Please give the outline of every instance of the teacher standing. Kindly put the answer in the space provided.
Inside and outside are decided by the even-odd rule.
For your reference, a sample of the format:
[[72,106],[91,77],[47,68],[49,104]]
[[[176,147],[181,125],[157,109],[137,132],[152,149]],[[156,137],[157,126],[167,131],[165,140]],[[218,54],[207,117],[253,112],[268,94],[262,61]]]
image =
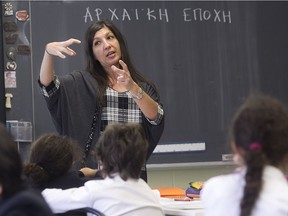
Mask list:
[[[109,21],[96,21],[89,26],[86,32],[84,45],[87,62],[86,71],[74,71],[63,76],[57,76],[54,71],[54,57],[57,56],[65,60],[66,56],[74,56],[77,54],[69,47],[74,44],[79,44],[82,42],[72,38],[68,40],[59,42],[52,42],[47,44],[41,66],[40,73],[39,82],[49,110],[58,133],[68,136],[78,141],[82,148],[84,155],[82,163],[83,167],[97,168],[97,162],[94,155],[94,147],[101,133],[105,128],[109,124],[117,122],[135,122],[142,125],[149,143],[147,158],[149,158],[158,143],[164,128],[164,111],[160,101],[159,95],[154,84],[139,73],[132,63],[124,37],[114,24]],[[147,180],[146,166],[143,166],[142,179]]]

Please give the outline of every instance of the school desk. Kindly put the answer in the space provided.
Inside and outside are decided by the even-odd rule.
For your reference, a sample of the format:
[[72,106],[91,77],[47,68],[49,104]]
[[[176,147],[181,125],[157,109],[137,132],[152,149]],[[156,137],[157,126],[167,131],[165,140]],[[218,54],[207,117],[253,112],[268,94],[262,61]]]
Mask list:
[[162,208],[165,214],[165,216],[203,216],[204,214],[203,206],[200,200],[182,201],[175,201],[175,199],[171,198],[161,198],[161,202]]

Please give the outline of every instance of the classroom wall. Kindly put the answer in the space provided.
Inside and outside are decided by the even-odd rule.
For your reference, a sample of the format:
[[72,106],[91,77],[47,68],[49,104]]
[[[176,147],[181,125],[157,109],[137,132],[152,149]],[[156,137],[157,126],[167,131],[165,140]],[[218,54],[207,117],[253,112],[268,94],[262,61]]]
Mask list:
[[[4,78],[4,73],[0,73],[0,123],[6,123],[6,118],[5,101],[5,95]],[[4,53],[3,49],[0,49],[0,67],[1,69],[4,68],[4,59],[1,57],[5,54]],[[0,47],[3,47],[3,33],[1,30],[0,35],[0,42],[1,46]],[[2,16],[0,16],[0,23],[2,26]],[[2,12],[2,5],[0,5],[0,9]]]
[[149,166],[149,164],[147,168],[148,178],[148,183],[151,188],[162,187],[178,187],[186,190],[189,186],[189,182],[194,181],[205,181],[214,176],[225,174],[233,172],[236,167],[233,163],[219,164],[216,162],[209,164],[179,164],[175,166],[170,165],[165,167],[165,165],[161,167],[157,166]]

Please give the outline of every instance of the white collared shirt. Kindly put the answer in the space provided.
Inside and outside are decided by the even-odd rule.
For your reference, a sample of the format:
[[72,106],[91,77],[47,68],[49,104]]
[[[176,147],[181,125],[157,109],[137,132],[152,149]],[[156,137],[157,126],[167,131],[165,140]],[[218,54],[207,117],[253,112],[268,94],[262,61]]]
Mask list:
[[164,214],[160,204],[160,197],[153,192],[146,182],[141,179],[129,179],[126,181],[122,180],[118,175],[114,178],[110,178],[108,177],[103,180],[91,180],[86,182],[84,186],[77,188],[73,188],[65,190],[57,189],[45,189],[42,193],[47,202],[54,213],[62,213],[69,210],[86,207],[91,207],[96,209],[109,216],[118,216],[122,215],[129,216],[163,216]]
[[[201,199],[204,206],[205,216],[224,216],[222,215],[236,216],[240,216],[240,202],[243,195],[243,190],[245,183],[244,177],[245,177],[246,170],[245,168],[237,172],[231,174],[214,177],[210,179],[205,183],[201,193]],[[272,166],[265,166],[263,174],[263,180],[264,184],[259,197],[252,212],[252,216],[288,216],[288,183],[283,173],[278,169]]]

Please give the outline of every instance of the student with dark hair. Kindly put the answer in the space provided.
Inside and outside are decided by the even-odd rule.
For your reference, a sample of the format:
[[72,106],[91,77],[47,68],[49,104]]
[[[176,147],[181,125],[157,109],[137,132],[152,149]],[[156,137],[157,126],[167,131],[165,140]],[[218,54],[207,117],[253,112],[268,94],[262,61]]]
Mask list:
[[[118,123],[133,122],[141,124],[144,130],[149,143],[147,158],[149,158],[158,143],[164,128],[164,112],[161,104],[159,95],[154,84],[141,75],[132,63],[124,37],[116,26],[111,21],[96,21],[89,26],[86,32],[84,45],[87,62],[86,71],[75,71],[69,74],[62,76],[55,75],[54,70],[54,57],[56,56],[64,59],[68,56],[75,56],[76,54],[69,46],[81,43],[76,39],[71,39],[60,42],[52,42],[47,44],[41,66],[39,82],[49,110],[53,119],[55,127],[60,134],[68,136],[78,141],[85,155],[83,159],[83,167],[97,168],[97,164],[94,160],[93,149],[100,135],[104,130],[106,126],[112,123]],[[142,178],[147,180],[146,166],[144,164],[143,169]]]
[[41,193],[30,188],[25,184],[22,175],[22,161],[20,156],[18,152],[17,146],[10,135],[2,124],[0,124],[0,216],[40,216],[51,216],[53,215],[47,204],[41,195]]
[[288,216],[288,184],[285,175],[288,169],[288,112],[286,107],[277,100],[269,96],[251,96],[247,100],[240,108],[235,115],[231,128],[231,140],[232,148],[235,154],[234,158],[239,167],[234,173],[222,176],[214,177],[206,182],[201,192],[201,198],[204,204],[205,216],[221,216],[225,215],[234,216],[264,216],[262,215],[284,216]]
[[142,127],[136,123],[115,123],[107,126],[97,142],[96,152],[97,158],[101,161],[103,180],[91,180],[86,182],[84,186],[65,190],[57,189],[45,189],[42,193],[50,206],[55,213],[60,213],[79,208],[90,207],[98,210],[106,215],[145,216],[149,215],[158,216],[163,216],[163,212],[160,203],[160,197],[154,193],[145,181],[140,178],[141,168],[145,162],[148,148],[148,144]]
[[25,164],[24,169],[24,173],[28,181],[32,183],[36,187],[42,190],[46,188],[58,188],[65,189],[75,187],[83,186],[86,180],[85,178],[80,178],[84,175],[77,171],[71,169],[74,162],[77,158],[81,158],[78,147],[75,141],[67,137],[56,134],[50,133],[41,135],[37,140],[32,143],[31,148],[30,157],[29,161]]

